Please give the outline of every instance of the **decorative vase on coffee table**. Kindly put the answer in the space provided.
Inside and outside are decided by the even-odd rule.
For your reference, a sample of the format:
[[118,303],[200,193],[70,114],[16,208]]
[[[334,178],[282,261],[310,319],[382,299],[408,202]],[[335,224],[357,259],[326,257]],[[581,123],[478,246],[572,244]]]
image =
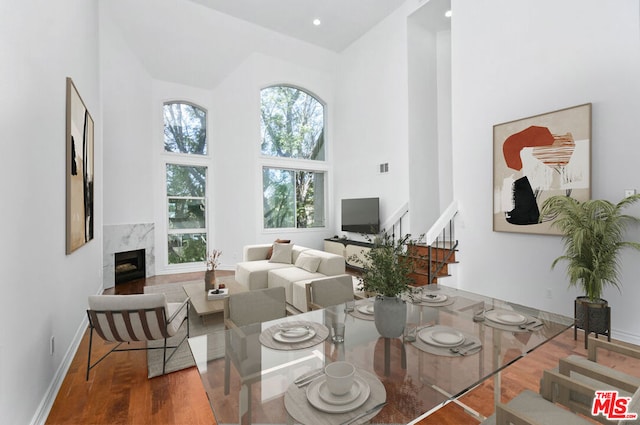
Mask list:
[[378,295],[375,300],[374,305],[374,317],[376,329],[380,335],[386,338],[395,338],[402,335],[406,321],[407,307],[406,302],[399,297],[393,297]]
[[208,270],[206,271],[205,272],[205,292],[207,292],[210,290],[215,289],[215,270]]

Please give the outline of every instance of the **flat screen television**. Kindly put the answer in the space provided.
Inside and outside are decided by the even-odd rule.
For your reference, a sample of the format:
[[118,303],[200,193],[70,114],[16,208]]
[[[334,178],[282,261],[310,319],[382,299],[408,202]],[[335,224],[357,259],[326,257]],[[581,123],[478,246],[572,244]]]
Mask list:
[[342,199],[341,207],[342,215],[341,227],[342,231],[355,232],[366,234],[375,234],[379,233],[380,224],[379,223],[379,198],[359,198],[357,199]]

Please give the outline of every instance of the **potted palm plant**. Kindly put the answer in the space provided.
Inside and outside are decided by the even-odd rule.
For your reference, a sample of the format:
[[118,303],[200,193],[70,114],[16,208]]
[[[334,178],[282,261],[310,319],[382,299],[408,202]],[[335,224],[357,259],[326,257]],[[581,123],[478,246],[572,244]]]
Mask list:
[[400,296],[409,289],[414,280],[410,275],[415,270],[415,262],[406,256],[408,245],[415,243],[408,234],[398,239],[384,232],[372,241],[372,247],[361,256],[350,256],[350,262],[361,267],[360,285],[359,289],[367,292],[376,294],[376,299],[374,305],[374,316],[376,328],[383,337],[394,338],[402,334],[406,320],[406,303]]
[[[542,221],[554,220],[552,226],[561,232],[564,245],[564,253],[553,261],[552,268],[562,261],[566,261],[570,286],[579,286],[585,294],[576,299],[576,327],[602,334],[609,329],[607,301],[602,298],[603,288],[608,285],[620,288],[619,273],[620,269],[619,254],[625,248],[640,250],[640,243],[625,240],[625,231],[628,224],[637,223],[640,219],[631,215],[623,214],[623,210],[628,206],[640,200],[640,194],[625,197],[616,205],[606,200],[592,200],[580,202],[571,197],[558,195],[549,198],[543,203],[540,216]],[[585,327],[586,315],[587,310],[589,327]]]

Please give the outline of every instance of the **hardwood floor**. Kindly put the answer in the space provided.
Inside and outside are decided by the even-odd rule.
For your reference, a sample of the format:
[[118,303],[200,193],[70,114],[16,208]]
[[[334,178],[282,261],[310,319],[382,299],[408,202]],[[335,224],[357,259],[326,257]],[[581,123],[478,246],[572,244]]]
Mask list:
[[[46,424],[174,424],[195,425],[216,423],[212,413],[197,370],[192,368],[149,379],[147,375],[146,353],[142,351],[112,354],[90,372],[89,381],[85,380],[88,340],[88,331],[83,338],[50,412]],[[572,328],[502,371],[502,399],[507,402],[525,388],[538,391],[539,381],[543,370],[556,367],[559,359],[570,354],[586,355],[582,331],[577,341],[573,341],[573,330]],[[201,279],[204,272],[146,278],[118,285],[115,290],[109,290],[104,293],[142,293],[144,286]],[[426,425],[471,425],[479,423],[455,403],[451,403],[419,423]],[[489,380],[459,400],[486,417],[493,412],[493,381]],[[640,362],[602,353],[598,361],[630,374],[637,374]],[[94,352],[106,353],[110,346],[98,338],[94,338]],[[219,275],[233,275],[233,272],[218,271]]]

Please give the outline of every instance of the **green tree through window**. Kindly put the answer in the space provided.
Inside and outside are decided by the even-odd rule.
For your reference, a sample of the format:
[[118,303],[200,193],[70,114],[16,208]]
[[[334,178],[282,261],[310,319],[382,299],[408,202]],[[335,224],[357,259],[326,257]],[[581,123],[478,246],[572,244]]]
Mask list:
[[317,99],[302,90],[285,86],[276,86],[263,89],[261,93],[261,106],[262,154],[271,156],[317,160],[325,160],[324,131],[324,107]]
[[263,166],[263,222],[265,228],[302,228],[323,227],[325,223],[325,212],[324,191],[325,171],[313,170],[314,166],[310,164],[309,169],[302,170],[288,166],[287,161],[298,160],[325,161],[324,116],[324,106],[314,97],[303,90],[287,86],[273,86],[261,90],[261,152],[264,156],[279,158],[270,162],[276,166]]
[[187,103],[176,103],[164,103],[164,146],[166,152],[207,155],[206,120],[206,111],[194,105]]
[[169,265],[174,264],[201,262],[205,260],[207,249],[207,211],[206,198],[207,176],[207,138],[206,133],[207,114],[205,110],[187,102],[168,102],[163,105],[164,125],[164,151],[173,154],[191,154],[188,164],[177,164],[175,158],[166,163],[167,235],[167,256]]

